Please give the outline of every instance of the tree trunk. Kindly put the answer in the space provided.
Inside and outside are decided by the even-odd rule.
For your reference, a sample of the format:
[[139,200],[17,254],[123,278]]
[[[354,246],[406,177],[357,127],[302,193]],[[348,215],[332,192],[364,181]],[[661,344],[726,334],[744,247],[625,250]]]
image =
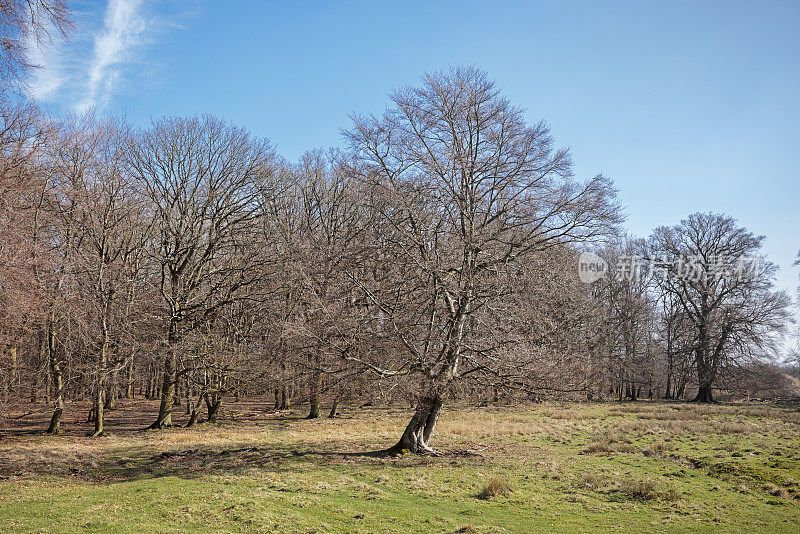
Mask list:
[[47,432],[49,434],[59,434],[61,431],[61,420],[63,415],[64,403],[63,372],[55,350],[55,334],[51,323],[48,327],[48,339],[47,343],[48,347],[48,355],[54,400],[54,409]]
[[31,390],[31,403],[34,404],[38,402],[39,391],[41,379],[43,364],[46,360],[46,345],[44,332],[40,329],[38,332],[38,346],[36,369]]
[[177,355],[178,325],[177,320],[173,317],[170,321],[168,333],[168,352],[164,359],[163,379],[161,393],[161,400],[158,417],[148,428],[161,430],[173,426],[172,416],[172,412],[177,381]]
[[[105,389],[98,384],[97,392],[95,394],[93,410],[94,431],[91,435],[92,437],[104,435],[104,405]],[[90,412],[90,418],[92,415]]]
[[313,369],[311,379],[310,377],[309,392],[309,396],[310,410],[307,419],[315,419],[320,417],[320,393],[322,377],[322,373],[317,369]]
[[436,453],[430,446],[429,443],[437,422],[443,402],[441,395],[437,393],[428,393],[421,398],[414,415],[397,444],[385,452],[389,454],[401,454],[405,451],[416,454],[425,453]]
[[339,392],[334,396],[328,416],[328,418],[335,418],[337,414],[337,410],[340,402],[340,397],[341,393]]
[[208,415],[207,422],[212,423],[217,423],[217,416],[222,400],[222,396],[216,394],[212,396],[208,395],[205,397]]
[[106,394],[105,399],[105,410],[114,410],[117,408],[118,392],[118,375],[115,371],[112,375],[110,383],[108,385]]
[[133,400],[135,395],[134,390],[135,377],[134,372],[134,359],[132,353],[130,359],[127,369],[127,375],[125,391],[125,398]]
[[704,356],[704,352],[700,352],[697,356],[697,363],[698,391],[696,396],[692,402],[708,403],[714,402],[713,397],[712,385],[716,374],[715,369],[712,364],[709,363]]
[[101,327],[103,335],[100,358],[98,363],[94,404],[94,431],[92,436],[101,436],[104,432],[104,416],[106,385],[106,378],[108,358],[109,336],[108,326],[104,313],[101,323]]
[[288,410],[290,407],[290,401],[289,394],[287,390],[287,386],[282,384],[281,389],[280,410]]
[[163,429],[173,426],[172,415],[176,377],[176,359],[174,354],[171,349],[169,353],[164,360],[163,383],[161,393],[161,400],[158,417],[155,422],[148,427],[150,429]]
[[197,400],[193,405],[191,410],[189,422],[187,423],[186,427],[192,427],[196,426],[200,411],[200,408],[205,397],[205,393],[201,393]]
[[713,398],[713,393],[711,384],[704,384],[699,386],[698,392],[696,396],[693,400],[693,402],[704,403],[711,403],[715,402]]

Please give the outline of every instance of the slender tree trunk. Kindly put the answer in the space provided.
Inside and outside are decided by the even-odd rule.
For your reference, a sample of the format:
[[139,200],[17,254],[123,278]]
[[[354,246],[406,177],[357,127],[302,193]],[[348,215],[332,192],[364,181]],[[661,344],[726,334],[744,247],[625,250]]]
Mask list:
[[[101,436],[104,432],[104,402],[105,392],[103,387],[98,387],[98,390],[95,395],[93,410],[94,431],[91,436]],[[89,417],[93,417],[91,413]]]
[[64,405],[64,395],[63,372],[57,354],[55,345],[54,314],[51,310],[48,323],[47,338],[47,346],[50,371],[54,400],[54,408],[50,423],[46,433],[51,434],[59,434],[61,431],[61,420],[63,415]]
[[132,352],[129,363],[127,367],[127,373],[125,393],[125,398],[128,399],[133,400],[135,396],[135,391],[134,358]]
[[42,372],[44,363],[46,360],[46,343],[45,341],[46,337],[44,332],[40,329],[38,332],[38,347],[36,367],[33,384],[31,390],[31,403],[34,404],[38,402],[39,396],[39,391],[42,380]]
[[118,371],[113,371],[111,375],[111,379],[107,386],[104,406],[106,410],[115,410],[117,407],[118,394],[119,390],[118,385]]
[[10,367],[6,392],[6,396],[8,400],[9,395],[13,395],[16,399],[19,395],[19,378],[18,361],[17,346],[15,342],[8,347],[7,353],[9,357]]
[[322,374],[320,369],[321,363],[321,359],[318,353],[311,358],[312,368],[309,384],[309,396],[310,410],[307,419],[315,419],[320,417],[320,393],[322,382]]
[[192,406],[189,422],[187,423],[186,427],[192,427],[196,426],[197,422],[200,412],[200,408],[205,397],[207,393],[203,392],[198,397],[196,401]]
[[168,336],[168,352],[164,359],[163,381],[161,391],[161,400],[158,417],[148,428],[161,430],[173,426],[172,415],[177,377],[177,320],[173,317],[170,321]]
[[339,405],[342,392],[342,388],[341,383],[337,389],[336,393],[334,396],[328,416],[328,418],[335,418],[337,414],[338,407]]
[[101,327],[103,336],[100,359],[98,363],[96,385],[94,408],[94,431],[92,436],[99,436],[104,434],[104,414],[106,386],[106,369],[108,361],[109,334],[107,321],[104,313],[101,322]]
[[172,411],[174,403],[174,396],[176,380],[176,374],[177,360],[172,349],[169,352],[164,359],[163,379],[161,391],[161,400],[158,417],[155,422],[150,425],[149,429],[163,429],[173,426],[172,415]]

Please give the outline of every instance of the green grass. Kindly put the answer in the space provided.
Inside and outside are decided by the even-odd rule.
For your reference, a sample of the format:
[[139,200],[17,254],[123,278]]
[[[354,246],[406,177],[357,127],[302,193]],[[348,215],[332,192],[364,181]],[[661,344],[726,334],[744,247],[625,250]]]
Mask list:
[[190,430],[127,433],[99,439],[37,436],[16,437],[0,444],[0,531],[7,532],[568,532],[598,531],[605,532],[799,532],[800,520],[800,413],[779,408],[640,403],[636,404],[549,404],[512,408],[453,408],[443,413],[434,444],[447,454],[440,457],[377,458],[355,454],[391,444],[405,421],[406,413],[374,411],[350,414],[351,419],[307,421],[292,418],[262,417]]

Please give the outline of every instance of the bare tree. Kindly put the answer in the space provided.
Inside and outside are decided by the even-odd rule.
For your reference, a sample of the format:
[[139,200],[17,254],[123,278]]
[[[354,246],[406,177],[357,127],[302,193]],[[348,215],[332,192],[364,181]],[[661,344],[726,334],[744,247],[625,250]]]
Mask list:
[[660,227],[655,230],[644,250],[648,259],[664,268],[662,275],[656,277],[662,290],[672,295],[679,303],[694,329],[693,353],[698,382],[697,402],[713,402],[713,386],[721,367],[743,360],[768,357],[775,349],[778,337],[790,319],[788,311],[789,296],[784,292],[773,291],[773,281],[777,266],[758,255],[764,240],[764,236],[757,236],[738,226],[732,217],[710,213],[695,213],[674,227]]
[[0,0],[0,77],[3,86],[22,78],[33,68],[39,67],[30,61],[30,47],[41,46],[51,39],[54,30],[65,39],[74,28],[67,0]]
[[664,376],[665,382],[663,398],[678,400],[682,397],[690,377],[693,365],[693,343],[694,339],[691,321],[684,312],[679,300],[672,293],[664,292],[660,297],[659,302],[661,306],[659,312],[659,332],[662,342],[662,347],[664,358]]
[[257,214],[258,181],[273,171],[273,149],[267,141],[253,138],[245,131],[209,116],[189,119],[170,118],[156,121],[149,130],[140,132],[129,144],[129,168],[151,202],[154,236],[151,242],[151,254],[159,266],[160,278],[159,287],[166,305],[165,312],[167,354],[164,359],[164,373],[159,414],[151,428],[163,428],[172,425],[172,405],[178,374],[179,357],[177,344],[182,333],[201,323],[218,309],[234,300],[239,289],[253,282],[255,273],[249,261],[258,255],[246,237],[252,232]]
[[[71,223],[77,236],[76,257],[76,277],[86,296],[87,310],[91,315],[98,342],[89,345],[98,349],[92,372],[95,376],[93,417],[95,425],[93,436],[102,435],[104,431],[104,411],[107,388],[112,397],[116,394],[107,378],[114,376],[127,361],[117,352],[121,345],[120,334],[128,320],[135,284],[128,276],[136,267],[147,238],[147,231],[144,207],[125,168],[123,146],[126,135],[117,124],[97,121],[89,115],[65,128],[61,141],[63,166],[79,169],[70,175],[64,194],[69,197],[73,206]],[[87,166],[79,163],[84,157],[90,158]]]
[[290,233],[284,234],[284,239],[294,258],[290,286],[294,288],[295,310],[287,320],[287,331],[299,358],[295,366],[304,370],[309,398],[309,419],[320,417],[322,390],[339,382],[336,377],[347,376],[349,362],[341,356],[352,351],[358,324],[354,320],[353,285],[346,275],[364,245],[362,238],[365,232],[364,211],[358,199],[360,184],[348,171],[347,163],[341,153],[309,152],[303,156],[297,170],[295,222]]
[[364,361],[366,366],[381,375],[415,374],[420,382],[416,412],[392,451],[431,452],[429,444],[445,397],[456,379],[487,369],[484,360],[495,358],[501,346],[473,329],[470,319],[508,293],[518,262],[549,247],[606,234],[619,219],[609,180],[599,175],[583,184],[571,180],[571,161],[567,150],[555,150],[546,124],[526,125],[522,112],[507,101],[483,72],[470,67],[425,76],[421,87],[402,89],[391,96],[394,106],[381,117],[358,117],[348,135],[357,158],[356,173],[374,189],[369,204],[377,215],[377,247],[373,279],[352,275],[377,310],[376,321],[380,332],[391,332],[405,355],[391,368]]

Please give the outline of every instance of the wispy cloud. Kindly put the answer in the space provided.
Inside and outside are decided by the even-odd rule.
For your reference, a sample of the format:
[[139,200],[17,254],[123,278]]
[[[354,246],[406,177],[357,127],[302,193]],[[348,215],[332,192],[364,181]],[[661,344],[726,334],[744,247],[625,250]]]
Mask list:
[[25,87],[31,96],[43,103],[51,103],[80,112],[92,107],[103,108],[110,104],[113,97],[127,88],[144,85],[159,86],[161,66],[157,56],[148,53],[148,48],[167,33],[184,28],[181,23],[196,17],[199,9],[195,0],[163,0],[157,3],[150,0],[109,0],[104,4],[75,2],[85,8],[74,12],[78,29],[68,42],[62,41],[54,30],[52,42],[39,43],[31,42],[29,60],[42,68],[33,69]]
[[60,53],[53,43],[38,43],[32,38],[29,47],[29,60],[31,64],[36,66],[27,84],[28,89],[34,98],[41,100],[49,100],[55,96],[60,88],[64,85],[65,77],[60,59]]
[[75,107],[80,111],[96,105],[104,105],[110,97],[121,74],[120,70],[123,64],[131,59],[137,48],[145,44],[145,33],[148,28],[148,22],[142,11],[142,0],[109,0],[105,13],[103,29],[94,37],[93,55],[88,66],[88,77],[84,95]]

